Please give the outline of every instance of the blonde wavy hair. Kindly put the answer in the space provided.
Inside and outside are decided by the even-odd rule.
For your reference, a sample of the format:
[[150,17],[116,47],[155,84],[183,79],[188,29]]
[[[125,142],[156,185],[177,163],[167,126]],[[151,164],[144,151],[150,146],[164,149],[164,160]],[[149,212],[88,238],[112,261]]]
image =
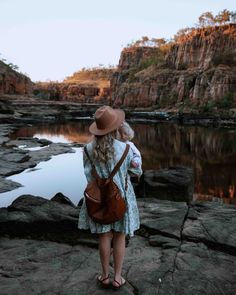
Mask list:
[[105,163],[109,160],[113,158],[115,154],[115,152],[113,144],[115,137],[116,139],[117,134],[117,130],[114,131],[109,133],[103,136],[96,136],[94,137],[93,156],[96,161],[100,162]]

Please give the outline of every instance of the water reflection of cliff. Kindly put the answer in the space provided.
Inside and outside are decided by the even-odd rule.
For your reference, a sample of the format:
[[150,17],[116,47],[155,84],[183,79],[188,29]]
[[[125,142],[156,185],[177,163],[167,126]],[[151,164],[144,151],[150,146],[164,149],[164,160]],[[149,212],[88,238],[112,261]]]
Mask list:
[[218,197],[231,199],[236,197],[235,189],[236,179],[236,130],[219,129],[196,127],[191,127],[168,124],[157,124],[153,125],[139,124],[134,124],[133,126],[136,132],[135,142],[140,149],[143,156],[144,169],[157,169],[179,165],[183,165],[193,167],[195,176],[195,192],[200,195],[213,195]]
[[[233,202],[236,197],[235,187],[236,181],[236,130],[181,126],[172,124],[142,124],[131,124],[135,131],[135,135],[134,142],[141,151],[143,158],[143,169],[159,169],[179,165],[183,165],[193,167],[195,175],[195,193],[201,198],[207,195],[211,195],[226,199],[229,202]],[[21,128],[17,133],[12,136],[16,137],[33,136],[38,133],[47,137],[52,136],[62,136],[70,142],[87,143],[92,139],[89,133],[88,128],[90,121],[85,122],[38,126]]]
[[63,136],[66,140],[70,142],[87,143],[91,140],[91,135],[88,130],[89,124],[89,122],[82,122],[78,123],[72,122],[70,123],[60,124],[54,125],[56,124],[50,125],[46,124],[44,125],[20,128],[17,132],[13,133],[11,137],[13,138],[20,137],[32,137],[35,135],[39,135],[46,136],[50,141],[50,137],[61,136]]

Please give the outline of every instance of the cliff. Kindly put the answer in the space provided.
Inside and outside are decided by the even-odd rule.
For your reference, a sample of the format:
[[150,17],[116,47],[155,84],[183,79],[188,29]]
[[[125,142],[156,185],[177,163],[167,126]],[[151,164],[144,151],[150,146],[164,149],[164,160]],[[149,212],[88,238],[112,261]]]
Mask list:
[[82,70],[73,74],[72,76],[68,77],[61,83],[50,82],[48,83],[37,83],[34,88],[34,94],[40,97],[40,98],[59,101],[70,101],[84,103],[101,103],[109,101],[110,97],[110,79],[113,73],[114,73],[114,69],[96,68],[94,69]]
[[189,34],[184,36],[172,45],[167,54],[160,49],[150,47],[148,52],[146,47],[136,47],[123,50],[119,63],[118,69],[114,74],[111,80],[112,104],[116,106],[122,105],[128,107],[150,107],[155,108],[162,107],[187,105],[204,107],[208,106],[218,108],[235,106],[236,92],[236,24],[225,25],[225,26],[196,29]]
[[0,94],[30,94],[32,91],[33,84],[31,80],[26,76],[15,71],[9,66],[3,62],[1,60],[0,63]]

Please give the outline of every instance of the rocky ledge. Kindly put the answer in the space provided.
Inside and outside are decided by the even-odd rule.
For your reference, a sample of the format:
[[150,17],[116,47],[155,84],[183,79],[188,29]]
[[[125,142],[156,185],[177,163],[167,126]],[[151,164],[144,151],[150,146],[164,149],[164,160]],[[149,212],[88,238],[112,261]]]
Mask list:
[[[122,290],[121,294],[173,294],[180,295],[221,294],[232,295],[236,293],[236,207],[232,205],[210,203],[192,202],[188,205],[184,202],[175,202],[164,200],[150,199],[139,199],[138,203],[141,217],[141,228],[133,239],[131,238],[127,248],[123,274],[127,280],[127,284]],[[61,196],[57,196],[52,200],[26,195],[18,198],[9,207],[0,209],[0,275],[1,295],[34,294],[113,294],[112,290],[100,290],[96,284],[96,276],[99,271],[99,258],[97,249],[97,237],[86,232],[77,229],[79,209]],[[110,267],[113,274],[113,261],[111,257]]]
[[[32,96],[2,95],[0,98],[0,123],[9,124],[40,124],[50,122],[55,122],[70,121],[85,119],[92,119],[93,115],[97,108],[104,104],[110,104],[110,101],[106,101],[94,103],[82,103],[66,101],[54,101],[38,99]],[[170,108],[162,108],[157,109],[153,108],[138,108],[123,106],[126,114],[126,118],[130,120],[148,122],[170,122],[190,125],[224,127],[232,127],[236,126],[236,109],[222,110],[215,111],[211,110],[192,109],[190,108],[182,110],[176,107]]]

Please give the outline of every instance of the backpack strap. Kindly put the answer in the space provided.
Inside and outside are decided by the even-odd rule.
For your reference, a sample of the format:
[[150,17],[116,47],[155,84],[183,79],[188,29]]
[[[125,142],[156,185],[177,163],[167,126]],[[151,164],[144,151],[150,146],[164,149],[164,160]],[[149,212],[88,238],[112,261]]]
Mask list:
[[126,147],[124,152],[122,156],[112,171],[109,177],[111,180],[117,172],[124,161],[128,153],[130,147],[127,143],[126,146]]
[[[128,153],[130,147],[127,143],[126,146],[126,147],[124,152],[122,156],[115,166],[111,173],[110,174],[109,179],[112,179],[117,172],[124,161]],[[85,145],[84,150],[86,155],[89,160],[93,170],[93,176],[97,177],[95,178],[99,177],[99,176],[96,170],[95,166],[90,157],[86,146]]]

